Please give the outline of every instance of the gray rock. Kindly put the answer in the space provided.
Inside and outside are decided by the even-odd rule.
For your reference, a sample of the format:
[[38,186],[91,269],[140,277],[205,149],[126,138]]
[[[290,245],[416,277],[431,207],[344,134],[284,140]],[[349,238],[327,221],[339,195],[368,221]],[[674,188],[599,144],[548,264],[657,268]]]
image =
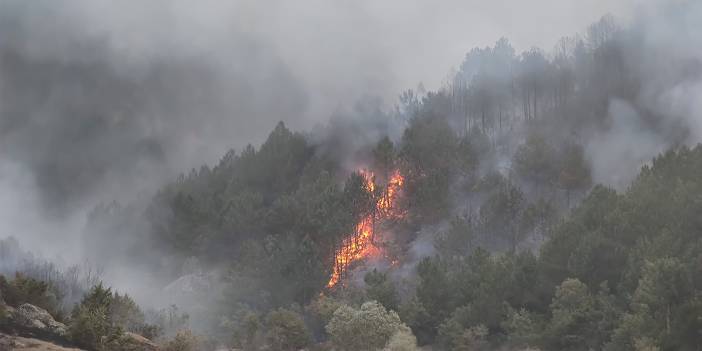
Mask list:
[[123,337],[125,342],[131,346],[127,349],[133,350],[144,351],[158,351],[159,349],[158,345],[154,343],[150,340],[140,335],[133,333],[129,332],[125,332]]
[[24,303],[11,312],[11,319],[14,324],[20,327],[39,332],[54,335],[60,337],[65,337],[67,333],[67,326],[64,324],[56,321],[46,310],[30,304]]

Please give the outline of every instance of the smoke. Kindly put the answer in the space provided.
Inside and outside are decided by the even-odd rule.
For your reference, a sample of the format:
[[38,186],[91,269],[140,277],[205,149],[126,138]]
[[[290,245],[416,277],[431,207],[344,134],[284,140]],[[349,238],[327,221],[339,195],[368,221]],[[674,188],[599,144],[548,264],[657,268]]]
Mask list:
[[[58,7],[50,3],[4,2],[2,25],[5,39],[0,46],[2,84],[0,91],[0,107],[3,156],[22,164],[31,172],[43,202],[52,214],[62,215],[95,202],[97,197],[124,199],[132,197],[183,170],[212,160],[229,147],[245,145],[244,136],[255,142],[279,119],[300,119],[307,103],[304,91],[279,59],[249,39],[233,35],[230,40],[232,48],[203,57],[200,50],[181,45],[178,41],[190,39],[184,34],[173,33],[173,37],[159,45],[162,36],[169,32],[168,16],[156,16],[151,27],[145,27],[146,18],[122,18],[138,9],[105,8],[106,3],[70,2],[67,7]],[[41,14],[53,17],[54,21],[42,21]],[[147,7],[143,16],[158,9]],[[131,22],[136,28],[122,28]]]
[[612,100],[609,109],[609,113],[612,123],[607,131],[595,135],[588,144],[586,151],[593,166],[593,178],[602,183],[619,188],[625,188],[641,165],[649,161],[652,157],[665,150],[666,141],[659,135],[644,126],[640,116],[629,103],[619,100]]
[[[128,197],[154,185],[149,182],[204,163],[212,163],[229,147],[241,147],[250,142],[259,142],[279,119],[300,130],[327,119],[341,105],[349,105],[362,96],[379,96],[391,102],[400,90],[424,80],[435,85],[467,48],[491,42],[498,36],[524,32],[516,27],[527,19],[518,20],[503,2],[490,7],[471,2],[438,7],[420,3],[363,1],[350,3],[311,2],[303,5],[289,2],[209,1],[201,2],[161,1],[139,4],[76,0],[61,3],[12,1],[2,2],[2,50],[1,126],[3,154],[27,165],[51,208],[79,206],[96,201],[89,195],[97,193]],[[546,11],[568,33],[565,23],[584,12],[581,5],[573,4]],[[525,46],[555,42],[554,33],[537,32],[527,39],[515,38]],[[589,19],[578,20],[582,26],[603,12],[622,9],[602,2],[596,6],[587,6]],[[529,6],[518,13],[536,13],[537,6]]]
[[702,51],[695,43],[702,41],[702,34],[697,25],[702,17],[702,3],[679,1],[663,5],[639,7],[630,29],[622,35],[631,43],[635,43],[634,47],[622,45],[624,64],[638,79],[637,95],[625,101],[615,97],[610,100],[607,116],[609,123],[605,129],[597,131],[587,143],[586,151],[593,167],[593,177],[595,181],[621,189],[625,188],[638,172],[640,166],[648,162],[659,153],[671,147],[687,144],[693,145],[702,141],[702,130],[700,126],[702,110]]
[[[13,235],[29,250],[76,263],[88,256],[81,241],[87,212],[99,202],[144,203],[164,183],[193,167],[214,163],[229,149],[259,143],[280,119],[297,131],[325,124],[312,138],[325,145],[327,154],[340,158],[387,134],[398,137],[398,126],[378,123],[401,90],[423,82],[429,89],[439,88],[446,73],[473,47],[489,45],[502,36],[510,38],[519,52],[532,46],[551,47],[561,34],[576,32],[609,11],[627,18],[637,1],[572,1],[492,2],[451,0],[441,4],[402,0],[337,2],[314,0],[305,3],[285,1],[184,1],[118,2],[104,0],[36,1],[6,0],[0,4],[0,238]],[[658,69],[670,56],[627,57],[652,79],[636,102],[612,101],[608,112],[613,122],[586,147],[598,182],[624,184],[635,167],[675,142],[681,124],[691,130],[685,142],[698,141],[702,131],[699,75],[687,75],[685,69],[699,73],[689,58],[699,58],[699,5],[690,5],[694,10],[667,14],[678,27],[670,28],[671,20],[644,9],[636,23],[645,37],[646,53],[668,52],[687,65]],[[105,227],[99,246],[112,248],[118,259],[103,257],[112,267],[105,273],[110,282],[133,294],[142,291],[143,301],[158,294],[143,288],[159,280],[156,273],[131,264],[127,253],[133,234]],[[677,115],[665,128],[650,130],[649,115]],[[412,264],[429,253],[429,240],[417,240]],[[148,257],[152,261],[168,260],[162,257]]]

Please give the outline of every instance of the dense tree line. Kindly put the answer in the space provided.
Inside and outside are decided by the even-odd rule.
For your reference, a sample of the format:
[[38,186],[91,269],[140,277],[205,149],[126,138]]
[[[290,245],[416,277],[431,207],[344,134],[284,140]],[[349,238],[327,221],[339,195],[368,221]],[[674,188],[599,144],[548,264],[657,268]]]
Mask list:
[[[701,333],[700,277],[699,197],[701,184],[698,175],[702,166],[702,146],[693,149],[683,148],[670,151],[654,159],[651,166],[646,166],[627,192],[621,194],[598,185],[568,218],[555,226],[537,256],[527,251],[492,255],[479,248],[460,255],[441,255],[423,260],[418,266],[419,284],[414,298],[400,307],[401,314],[422,342],[442,344],[448,349],[462,349],[467,343],[510,344],[516,346],[538,346],[548,350],[587,350],[591,349],[626,350],[694,350],[700,347]],[[466,333],[473,335],[466,340]]]

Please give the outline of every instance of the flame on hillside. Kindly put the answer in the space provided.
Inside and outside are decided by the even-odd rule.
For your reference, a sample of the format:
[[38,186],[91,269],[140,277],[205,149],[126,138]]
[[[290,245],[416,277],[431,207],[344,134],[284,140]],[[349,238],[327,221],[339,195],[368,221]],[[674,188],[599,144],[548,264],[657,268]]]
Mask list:
[[[404,179],[399,171],[394,171],[388,180],[387,186],[375,201],[375,208],[371,213],[363,218],[356,224],[355,232],[344,240],[340,248],[336,250],[335,254],[333,271],[327,286],[329,288],[333,287],[341,280],[342,276],[346,270],[353,262],[370,257],[378,255],[380,250],[375,243],[375,230],[376,224],[388,219],[401,217],[403,215],[396,208],[396,200],[404,184]],[[358,172],[362,175],[366,183],[365,187],[368,192],[375,195],[376,191],[375,177],[372,172],[365,170]]]

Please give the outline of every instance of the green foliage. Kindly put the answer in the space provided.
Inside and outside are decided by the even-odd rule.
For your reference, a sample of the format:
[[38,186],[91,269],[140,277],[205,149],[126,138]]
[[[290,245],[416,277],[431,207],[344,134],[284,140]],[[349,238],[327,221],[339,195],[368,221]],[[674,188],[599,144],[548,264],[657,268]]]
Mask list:
[[502,327],[508,335],[508,343],[516,347],[523,347],[536,344],[539,340],[541,330],[543,330],[543,327],[534,314],[524,309],[517,310],[519,311],[513,310],[510,311],[506,320],[502,323]]
[[323,324],[321,325],[325,325],[330,321],[333,316],[334,312],[342,305],[342,303],[333,298],[321,295],[312,301],[306,308],[307,312],[319,320]]
[[198,346],[201,342],[200,338],[191,331],[186,329],[178,332],[173,338],[174,339],[169,340],[162,345],[162,349],[165,351],[198,351]]
[[90,290],[72,313],[69,333],[73,342],[79,346],[95,350],[104,350],[106,338],[120,335],[122,331],[110,322],[109,315],[112,298],[112,293],[110,288],[104,288],[102,284],[99,284]]
[[509,242],[513,251],[516,250],[516,246],[528,232],[520,225],[525,207],[525,200],[524,195],[519,188],[508,182],[503,185],[487,199],[480,209],[480,215],[481,221],[486,231],[491,234],[501,236]]
[[[505,334],[507,342],[517,347],[540,346],[547,350],[585,350],[606,347],[612,350],[658,349],[663,350],[692,349],[698,346],[700,322],[694,315],[700,311],[699,279],[693,278],[702,271],[698,264],[701,241],[693,233],[701,207],[693,194],[702,194],[702,185],[696,176],[702,169],[702,147],[691,150],[684,148],[656,157],[652,166],[643,168],[641,174],[626,193],[620,194],[597,185],[568,219],[552,227],[552,212],[546,202],[537,202],[512,213],[498,200],[503,181],[478,183],[480,189],[496,194],[481,211],[484,223],[508,224],[511,218],[522,216],[518,225],[527,230],[536,227],[553,228],[538,257],[526,254],[490,255],[478,249],[467,256],[440,249],[441,258],[427,259],[418,266],[417,305],[429,311],[426,324],[431,328],[438,328],[439,343],[455,348],[465,330],[481,325],[488,329],[486,340],[497,341]],[[512,215],[487,215],[495,208]],[[422,311],[404,303],[401,309]]]
[[0,326],[3,326],[7,321],[8,316],[8,312],[5,304],[0,300]]
[[384,307],[389,310],[397,310],[399,301],[399,297],[394,284],[388,277],[387,273],[383,273],[374,269],[368,272],[364,277],[364,281],[366,284],[366,294],[369,300],[377,301]]
[[366,302],[358,309],[343,305],[336,310],[332,318],[326,327],[327,332],[330,336],[332,343],[337,350],[346,351],[371,351],[381,349],[388,343],[394,334],[403,329],[407,328],[401,321],[396,312],[392,311],[387,311],[383,306],[376,302]]
[[106,337],[115,334],[120,334],[119,330],[113,329],[109,322],[107,315],[107,309],[104,307],[91,308],[86,306],[80,306],[73,310],[69,332],[72,341],[79,346],[95,350],[101,350],[105,349],[104,341]]
[[542,233],[546,233],[550,231],[557,218],[556,210],[551,203],[541,198],[535,202],[526,206],[521,214],[521,217],[519,223],[519,229],[520,233],[527,233],[533,231],[541,231]]
[[[410,121],[410,125],[405,131],[402,138],[401,156],[403,173],[406,177],[407,184],[405,190],[411,206],[415,214],[420,214],[430,220],[444,216],[449,207],[449,186],[456,173],[455,162],[459,142],[457,137],[445,119],[431,119],[427,117],[416,117]],[[423,113],[432,114],[431,110]]]
[[468,328],[464,328],[452,321],[449,321],[442,325],[439,332],[440,337],[439,341],[446,349],[472,351],[488,350],[488,341],[487,343],[488,330],[485,326],[479,325]]
[[418,328],[413,330],[418,337],[420,344],[428,343],[432,342],[436,334],[436,328],[441,321],[447,317],[450,312],[452,305],[451,287],[445,264],[437,258],[425,258],[418,265],[417,270],[419,281],[416,291],[417,298],[416,313],[417,315],[414,320],[415,324],[419,322]]
[[592,182],[591,171],[584,157],[584,152],[582,146],[575,144],[568,144],[564,149],[560,164],[560,170],[558,176],[558,182],[560,186],[567,191],[567,195],[568,207],[570,204],[570,193],[573,191],[584,190],[590,187]]
[[430,313],[416,297],[411,298],[407,301],[400,305],[398,313],[401,318],[411,329],[416,336],[418,343],[423,345],[432,342],[436,334],[435,325],[435,321]]
[[433,244],[442,257],[453,257],[462,256],[468,254],[473,247],[475,233],[469,218],[457,216],[451,220],[449,230],[437,234]]
[[[148,211],[148,218],[156,238],[169,245],[172,250],[187,257],[194,256],[202,258],[221,258],[243,241],[264,233],[266,226],[262,225],[273,203],[294,192],[299,186],[304,169],[312,156],[311,149],[302,135],[290,132],[281,121],[257,151],[250,145],[238,155],[231,150],[212,171],[205,167],[198,172],[194,170],[186,177],[182,176],[157,194]],[[275,232],[280,228],[272,228]],[[202,255],[205,251],[210,255]]]
[[550,349],[587,350],[600,344],[602,340],[595,338],[597,331],[594,300],[588,291],[588,287],[577,279],[566,279],[557,289],[552,303],[550,307],[552,316],[547,329],[545,345]]
[[73,310],[69,326],[69,334],[71,339],[76,345],[93,350],[117,350],[128,349],[131,340],[124,337],[124,331],[128,331],[146,334],[151,337],[156,336],[157,332],[154,326],[147,325],[144,321],[144,315],[134,301],[127,295],[121,295],[104,286],[100,283],[92,288],[83,298],[81,302]]
[[112,323],[127,331],[138,334],[150,339],[155,338],[160,332],[159,327],[152,325],[146,323],[144,314],[140,308],[132,298],[126,294],[121,295],[114,291],[110,305],[109,313],[108,314]]
[[8,281],[4,276],[0,274],[0,296],[6,304],[13,307],[17,307],[22,304],[28,303],[47,310],[54,317],[59,320],[63,320],[63,312],[60,307],[59,302],[54,291],[55,291],[49,283],[30,278],[20,273],[16,273],[14,279]]
[[671,330],[672,306],[678,302],[687,298],[691,293],[688,275],[686,269],[678,259],[672,258],[662,258],[645,264],[639,284],[631,300],[632,306],[635,312],[649,314],[651,319],[658,324],[656,328],[666,334],[670,334]]
[[399,330],[393,334],[387,344],[383,349],[383,351],[418,351],[417,342],[416,337],[412,333],[410,329],[406,327]]
[[389,137],[385,136],[379,140],[372,152],[375,167],[383,177],[385,181],[387,181],[391,172],[392,172],[395,165],[396,157],[395,147],[393,143]]
[[611,227],[612,221],[611,217],[615,212],[618,196],[614,191],[597,185],[576,210],[568,221],[559,225],[551,234],[550,240],[546,241],[541,249],[540,260],[540,265],[549,284],[553,288],[568,277],[576,277],[590,286],[596,286],[607,280],[611,286],[617,286],[618,282],[622,275],[622,271],[625,266],[625,257],[622,253],[623,247],[602,234]]
[[297,313],[293,311],[282,308],[271,312],[267,315],[266,322],[266,341],[269,347],[275,350],[279,350],[284,351],[288,350],[293,351],[302,349],[308,346],[311,342],[311,336],[301,316]]
[[[231,318],[225,318],[220,325],[226,335],[224,339],[230,342],[233,347],[239,348],[245,350],[255,350],[262,346],[264,342],[263,338],[265,331],[261,315],[245,306],[239,305],[235,314],[232,315]],[[226,339],[231,338],[231,340]]]
[[514,156],[513,166],[517,175],[533,183],[537,186],[541,186],[554,184],[558,175],[558,170],[556,161],[558,160],[555,149],[542,137],[536,135],[532,135],[527,138],[525,143],[518,148]]
[[457,149],[457,159],[456,159],[458,171],[465,176],[474,177],[480,163],[480,157],[489,151],[489,140],[482,134],[474,133],[466,137],[460,139]]
[[[630,302],[630,312],[624,315],[620,324],[615,333],[610,347],[635,350],[641,348],[663,347],[665,349],[676,349],[689,347],[684,340],[694,336],[696,332],[674,330],[675,325],[697,328],[699,334],[700,321],[689,320],[685,310],[693,306],[693,310],[699,311],[699,301],[691,288],[687,270],[678,259],[665,257],[645,264],[638,286]],[[684,319],[682,323],[675,319]],[[682,304],[681,301],[691,301]]]

